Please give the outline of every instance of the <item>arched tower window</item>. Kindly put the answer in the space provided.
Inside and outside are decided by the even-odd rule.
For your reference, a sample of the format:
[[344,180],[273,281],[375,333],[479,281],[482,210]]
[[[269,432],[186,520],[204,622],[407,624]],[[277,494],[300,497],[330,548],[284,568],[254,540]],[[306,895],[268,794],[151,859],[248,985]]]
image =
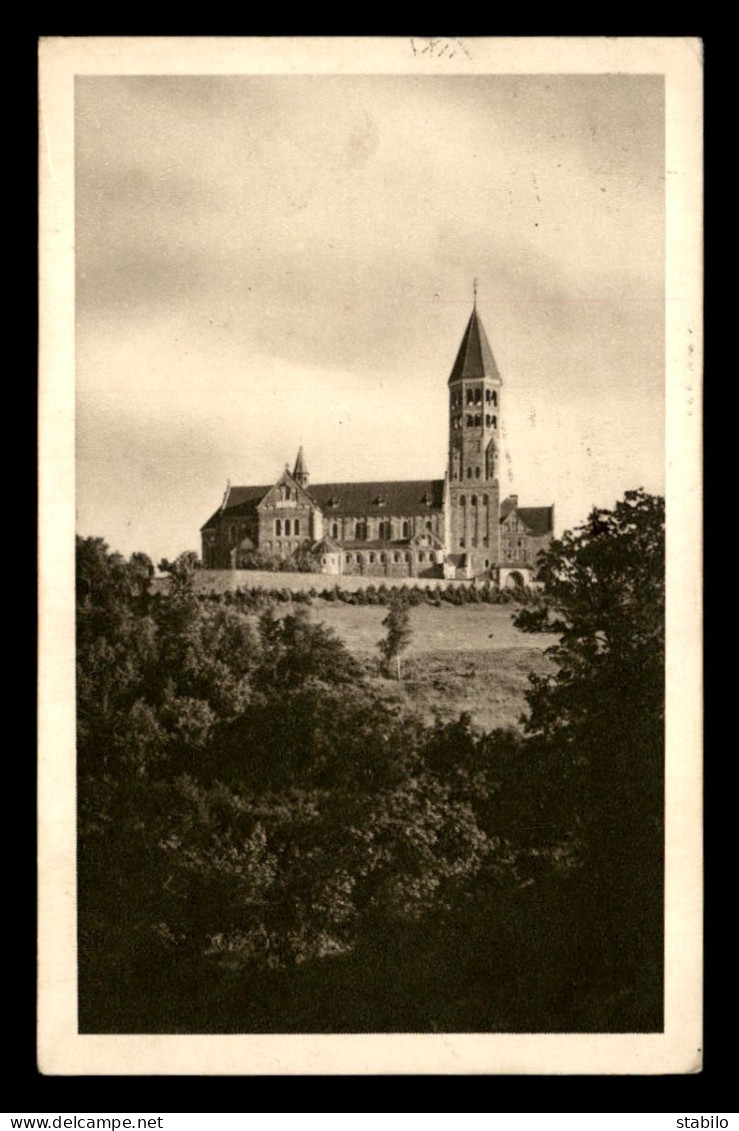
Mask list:
[[299,519],[295,519],[294,524],[294,534],[299,536],[300,532],[300,521]]
[[332,536],[336,541],[339,537],[338,528],[338,523],[334,522],[332,525]]
[[275,534],[279,537],[282,533],[282,524],[280,519],[275,520]]
[[286,536],[290,535],[291,531],[291,521],[287,518],[284,523],[284,531]]

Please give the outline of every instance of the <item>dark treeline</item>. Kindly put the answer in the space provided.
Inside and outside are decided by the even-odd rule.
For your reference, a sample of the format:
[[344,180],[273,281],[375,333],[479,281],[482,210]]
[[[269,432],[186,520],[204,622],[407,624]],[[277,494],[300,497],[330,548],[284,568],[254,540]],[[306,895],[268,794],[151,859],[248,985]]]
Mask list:
[[525,729],[478,733],[467,718],[430,727],[380,700],[341,641],[297,606],[282,617],[265,607],[256,624],[239,605],[197,600],[188,555],[171,564],[168,593],[151,595],[152,562],[139,553],[126,562],[99,539],[77,539],[79,1008],[81,1032],[654,1031],[662,1027],[663,501],[632,491],[612,512],[594,511],[585,527],[553,544],[540,564],[545,596],[539,620],[556,625],[555,676],[532,679]]
[[222,593],[198,591],[200,598],[215,604],[222,604],[252,610],[261,609],[276,603],[290,603],[312,605],[315,599],[361,606],[367,605],[388,606],[400,598],[413,608],[422,605],[441,607],[443,603],[458,606],[466,604],[531,604],[539,607],[538,594],[529,588],[501,589],[486,580],[483,584],[452,584],[423,587],[416,585],[369,585],[353,589],[346,589],[337,583],[329,587],[302,589],[294,589],[284,586],[240,586]]

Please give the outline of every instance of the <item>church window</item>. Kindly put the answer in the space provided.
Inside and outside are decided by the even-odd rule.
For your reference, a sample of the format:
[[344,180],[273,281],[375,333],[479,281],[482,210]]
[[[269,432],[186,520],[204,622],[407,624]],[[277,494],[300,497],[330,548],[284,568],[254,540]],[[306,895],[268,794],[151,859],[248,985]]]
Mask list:
[[401,559],[400,558],[400,553],[396,552],[395,551],[393,558],[394,562],[398,563]]
[[481,414],[476,414],[474,418],[474,422],[475,426],[480,426],[482,422],[482,418]]
[[357,563],[361,565],[363,562],[363,556],[360,552],[357,555]]
[[472,427],[474,419],[472,415],[468,414],[466,418],[466,423],[467,427]]
[[490,427],[492,419],[490,415],[486,413],[485,422],[486,427]]
[[433,524],[431,520],[427,520],[426,523],[426,529],[430,531],[434,530],[433,529]]
[[497,416],[493,414],[492,420],[492,424],[493,428],[497,428]]
[[475,476],[476,478],[480,478],[480,468],[479,466],[475,468]]
[[472,478],[472,468],[468,466],[467,471],[467,478],[470,479]]
[[403,523],[402,529],[403,533],[402,534],[403,538],[407,538],[410,537],[410,522],[406,520]]
[[326,556],[323,556],[322,559],[322,564],[326,566],[327,560]]
[[294,534],[299,536],[300,532],[300,521],[299,519],[295,519],[294,524]]
[[369,557],[369,562],[374,565],[375,559],[375,554],[370,552]]
[[352,554],[347,552],[346,557],[346,563],[349,564],[352,562]]
[[435,553],[432,550],[429,555],[429,560],[431,563],[435,563],[436,559]]
[[419,562],[423,562],[425,559],[425,555],[423,551],[422,551],[418,553],[418,558]]
[[355,540],[359,541],[366,540],[367,535],[367,531],[366,522],[360,521],[356,523],[355,530]]
[[386,559],[386,555],[382,552],[380,555],[380,562],[385,565]]
[[282,534],[282,527],[281,520],[277,519],[275,522],[275,532],[278,537]]
[[466,503],[466,497],[462,494],[459,499],[459,506],[464,507]]
[[482,498],[483,506],[486,507],[488,506],[488,496],[483,494]]
[[332,536],[334,539],[338,539],[338,523],[333,523],[332,528]]
[[484,564],[485,564],[485,568],[489,568],[490,564],[489,558],[488,560],[486,557]]
[[492,393],[492,404],[497,407],[498,402],[497,399],[497,394],[494,390]]
[[406,562],[410,562],[411,560],[411,554],[407,551],[404,556]]
[[477,505],[477,496],[472,494],[470,502],[473,507]]
[[485,398],[486,404],[490,404],[491,402],[491,391],[490,389],[486,389]]
[[291,531],[291,521],[287,518],[284,523],[284,531],[285,535],[290,535]]

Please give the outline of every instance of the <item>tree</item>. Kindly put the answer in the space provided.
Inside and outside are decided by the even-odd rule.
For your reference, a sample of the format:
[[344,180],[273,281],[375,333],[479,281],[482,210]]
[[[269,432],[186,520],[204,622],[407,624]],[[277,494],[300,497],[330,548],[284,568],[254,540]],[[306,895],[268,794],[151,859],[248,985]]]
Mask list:
[[601,965],[638,980],[635,971],[661,970],[664,809],[664,500],[639,490],[628,491],[612,510],[593,509],[586,524],[556,541],[540,556],[538,574],[560,640],[547,651],[557,668],[552,675],[531,675],[525,730],[546,752],[551,774],[549,804],[560,808],[563,822],[570,823],[583,849],[585,913],[602,943]]
[[410,626],[410,615],[407,600],[404,594],[395,594],[390,604],[389,610],[382,623],[387,629],[387,636],[377,644],[383,656],[388,672],[392,661],[396,660],[396,668],[397,680],[401,679],[400,655],[409,645],[412,634]]

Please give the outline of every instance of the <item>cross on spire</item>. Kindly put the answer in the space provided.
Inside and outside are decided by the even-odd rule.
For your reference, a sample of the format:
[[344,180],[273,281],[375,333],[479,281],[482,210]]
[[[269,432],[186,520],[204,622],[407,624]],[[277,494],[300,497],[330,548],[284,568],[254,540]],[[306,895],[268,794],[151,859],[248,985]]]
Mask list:
[[476,310],[476,302],[478,286],[478,280],[475,276],[473,279],[473,306]]

